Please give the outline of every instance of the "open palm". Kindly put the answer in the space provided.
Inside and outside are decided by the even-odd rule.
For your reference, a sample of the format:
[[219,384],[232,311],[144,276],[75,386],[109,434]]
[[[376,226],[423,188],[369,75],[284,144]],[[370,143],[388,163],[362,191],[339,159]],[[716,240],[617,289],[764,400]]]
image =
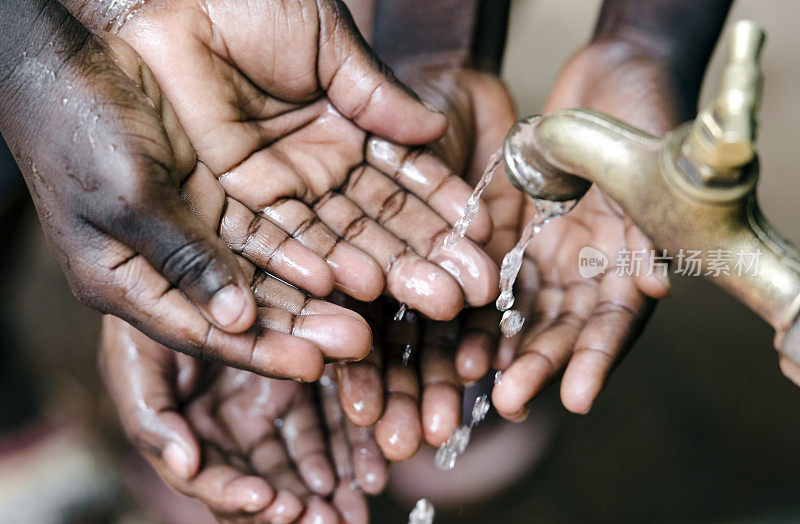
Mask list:
[[[330,265],[338,288],[360,300],[371,300],[385,287],[393,296],[435,319],[452,318],[464,304],[483,305],[495,296],[497,274],[493,262],[471,241],[462,242],[455,251],[443,249],[442,239],[457,218],[471,189],[428,152],[388,143],[383,138],[408,145],[429,143],[445,132],[446,118],[426,108],[384,70],[361,39],[344,5],[337,1],[268,2],[171,0],[149,2],[132,13],[110,13],[97,2],[77,2],[70,7],[94,27],[119,29],[119,35],[132,44],[149,64],[197,152],[200,167],[217,177],[228,196],[300,241]],[[488,239],[492,224],[484,209],[468,234],[479,243]]]

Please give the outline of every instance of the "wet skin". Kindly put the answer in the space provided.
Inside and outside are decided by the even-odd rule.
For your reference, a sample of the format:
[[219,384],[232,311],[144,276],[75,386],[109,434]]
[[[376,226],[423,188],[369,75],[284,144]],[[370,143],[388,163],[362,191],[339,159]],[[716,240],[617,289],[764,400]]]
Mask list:
[[[375,431],[378,442],[389,459],[410,458],[423,438],[433,446],[441,444],[458,424],[461,409],[459,381],[452,380],[451,369],[463,383],[482,378],[493,367],[505,371],[493,392],[493,402],[500,415],[515,421],[527,417],[527,404],[550,383],[561,377],[561,399],[569,411],[587,413],[614,365],[635,338],[652,309],[652,299],[667,296],[669,283],[657,276],[617,277],[611,272],[588,281],[577,274],[578,250],[590,244],[615,261],[618,249],[651,249],[650,242],[606,196],[594,187],[568,216],[548,224],[529,247],[516,288],[517,307],[528,318],[521,334],[509,340],[498,335],[499,315],[493,306],[465,311],[460,322],[437,328],[458,338],[454,361],[435,364],[443,387],[423,387],[420,412],[420,376],[405,368],[383,379],[373,351],[366,360],[340,366],[342,406],[355,424],[369,424],[378,421],[387,428],[413,428],[404,432]],[[626,46],[603,44],[584,49],[569,62],[553,89],[543,112],[569,107],[591,107],[609,113],[660,135],[680,121],[668,66],[652,56]],[[473,184],[514,120],[513,103],[499,81],[491,76],[462,71],[434,83],[428,91],[418,85],[414,87],[445,109],[451,123],[450,133],[441,141],[440,154]],[[484,197],[494,223],[494,233],[485,250],[499,262],[513,246],[525,224],[532,218],[533,206],[501,174],[492,181]],[[470,166],[459,166],[458,159],[472,158]],[[343,374],[342,369],[359,370]],[[352,406],[362,405],[359,413]]]
[[386,465],[369,428],[359,428],[347,422],[338,403],[334,373],[330,369],[326,387],[265,378],[246,371],[200,361],[163,347],[115,316],[104,317],[101,357],[103,376],[128,437],[165,480],[181,493],[201,500],[222,522],[368,522],[368,510],[364,494],[382,491],[386,481]]
[[443,249],[442,240],[459,215],[471,188],[426,150],[392,145],[378,136],[406,144],[426,144],[445,133],[446,118],[425,108],[386,73],[356,30],[345,7],[340,2],[148,1],[143,8],[125,12],[125,2],[65,2],[89,27],[113,29],[143,56],[173,107],[197,153],[202,169],[219,181],[227,196],[241,204],[241,213],[249,212],[291,235],[328,264],[337,288],[361,300],[373,300],[383,289],[399,300],[435,319],[452,319],[464,305],[483,305],[496,295],[497,267],[477,244],[490,238],[491,220],[484,208],[466,241],[453,252]]
[[[565,408],[577,413],[587,413],[612,369],[635,339],[653,308],[653,298],[663,298],[669,294],[669,281],[658,274],[634,276],[617,276],[612,269],[592,279],[584,279],[578,273],[578,251],[589,244],[614,261],[620,249],[650,251],[653,247],[650,241],[611,200],[594,186],[569,214],[546,225],[527,250],[516,288],[516,307],[527,317],[522,332],[513,338],[502,338],[495,347],[491,336],[477,336],[467,344],[462,342],[459,370],[465,378],[477,378],[492,366],[503,371],[501,382],[495,387],[491,398],[500,415],[512,420],[523,420],[527,415],[529,402],[552,382],[561,378],[561,398]],[[606,112],[658,135],[674,127],[680,120],[677,91],[670,67],[661,56],[623,42],[600,42],[581,49],[567,64],[554,85],[542,112],[574,107],[587,107]],[[534,215],[533,203],[525,198],[520,209],[518,228],[522,228]],[[463,364],[468,359],[472,361],[468,375]],[[506,224],[504,218],[494,214],[496,222]],[[507,251],[512,244],[507,243],[500,252]],[[489,200],[490,212],[497,212]]]
[[[392,460],[405,460],[414,454],[423,440],[434,447],[443,443],[460,423],[463,382],[477,379],[488,371],[490,357],[480,344],[483,339],[496,340],[497,320],[491,310],[469,310],[458,320],[447,322],[434,322],[409,313],[402,322],[392,321],[398,306],[389,304],[362,306],[345,303],[367,318],[373,330],[373,351],[362,362],[337,364],[342,407],[351,421],[358,425],[376,424],[376,438],[386,457]],[[431,146],[451,168],[473,186],[484,169],[490,155],[499,148],[508,129],[514,121],[514,112],[509,93],[494,75],[464,69],[422,76],[413,88],[449,116],[450,125],[447,134]],[[522,196],[518,191],[504,191],[507,183],[499,173],[484,195],[487,205],[495,208],[493,237],[485,249],[496,260],[502,259],[505,245],[513,244],[517,232]],[[409,343],[412,347],[412,356],[407,366],[402,363],[403,352]]]

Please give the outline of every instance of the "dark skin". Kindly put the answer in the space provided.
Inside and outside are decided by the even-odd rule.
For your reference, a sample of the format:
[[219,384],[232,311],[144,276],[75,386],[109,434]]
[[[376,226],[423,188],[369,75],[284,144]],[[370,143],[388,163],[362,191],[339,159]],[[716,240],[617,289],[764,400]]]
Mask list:
[[[99,30],[111,26],[144,57],[170,100],[202,164],[215,176],[228,196],[296,238],[330,265],[339,289],[361,300],[373,300],[384,287],[392,296],[433,318],[452,319],[465,304],[485,304],[495,296],[496,267],[475,242],[468,240],[455,253],[443,249],[442,240],[457,217],[471,189],[426,151],[403,148],[386,153],[385,142],[372,136],[370,132],[407,144],[428,143],[445,132],[445,117],[427,109],[396,83],[367,48],[343,4],[331,2],[156,1],[126,14],[109,13],[107,8],[126,4],[97,1],[64,3],[89,26]],[[491,221],[483,210],[470,236],[481,243],[490,235]]]
[[104,317],[101,351],[102,372],[125,432],[132,443],[177,491],[202,501],[221,522],[367,522],[368,511],[364,493],[378,493],[386,483],[386,464],[369,428],[358,428],[347,421],[338,402],[334,372],[329,370],[326,385],[318,387],[291,381],[270,379],[229,367],[207,363],[169,350],[116,317]]
[[[492,298],[493,264],[474,243],[458,254],[490,278],[458,282],[440,267],[451,257],[430,245],[433,230],[445,230],[448,223],[430,205],[451,216],[470,188],[441,169],[432,156],[405,148],[409,168],[414,168],[417,198],[380,172],[382,140],[367,134],[368,129],[412,144],[440,135],[445,119],[425,107],[383,71],[353,31],[346,12],[336,3],[313,4],[321,25],[304,40],[312,51],[321,45],[317,71],[309,72],[316,83],[298,87],[296,104],[270,98],[266,116],[230,124],[233,140],[204,141],[202,131],[191,137],[158,86],[151,71],[131,48],[113,34],[91,34],[57,4],[44,1],[20,6],[16,17],[31,23],[10,26],[4,36],[3,108],[0,124],[24,172],[44,227],[77,296],[89,306],[120,316],[171,348],[272,376],[311,380],[320,376],[325,359],[359,359],[369,350],[370,336],[365,322],[307,295],[325,296],[336,286],[361,299],[373,299],[383,288],[387,273],[390,291],[434,315],[453,316],[464,302],[464,294],[481,303]],[[325,170],[302,171],[318,157],[305,157],[292,164],[303,172],[271,177],[272,181],[304,183],[304,200],[277,187],[273,202],[259,201],[255,211],[244,204],[267,184],[261,179],[232,181],[244,203],[230,195],[233,168],[220,181],[210,166],[222,161],[237,164],[230,151],[217,157],[213,144],[228,144],[235,148],[262,147],[263,133],[289,134],[270,148],[252,151],[248,159],[281,158],[320,143],[319,158],[335,163]],[[216,87],[224,101],[234,88],[234,105],[194,120],[186,115],[190,132],[216,116],[222,119],[214,129],[223,129],[230,110],[256,111],[234,72]],[[407,241],[428,253],[428,261],[389,231],[408,213],[414,215],[417,226]],[[298,71],[291,60],[275,70],[277,87]],[[399,199],[372,192],[357,180],[386,180],[381,187]],[[489,235],[490,221],[485,213],[475,229],[477,237]],[[337,153],[357,144],[359,158],[346,162]],[[394,215],[381,214],[381,202],[400,203]],[[357,202],[376,217],[345,213]],[[42,106],[53,109],[47,126],[34,110]],[[210,104],[177,99],[185,111]],[[341,229],[335,234],[316,211],[325,215]],[[306,295],[271,277],[270,273],[306,291]],[[215,90],[202,88],[187,91],[207,95]],[[331,184],[351,182],[338,193]],[[289,38],[283,30],[272,37]]]
[[[619,249],[651,250],[651,241],[598,188],[593,188],[569,215],[546,226],[527,250],[523,270],[517,283],[518,307],[528,319],[519,336],[506,340],[497,333],[499,316],[492,306],[467,312],[460,328],[461,341],[455,356],[455,368],[463,382],[478,380],[493,367],[506,371],[492,398],[500,414],[514,421],[526,418],[529,402],[548,385],[561,377],[561,397],[566,408],[577,413],[587,413],[615,365],[634,341],[653,309],[653,300],[668,295],[669,282],[657,274],[618,278],[613,272],[588,281],[577,275],[578,251],[587,244],[602,250],[612,261]],[[704,69],[725,18],[730,2],[675,2],[610,0],[604,4],[593,41],[573,56],[560,75],[542,112],[573,107],[586,107],[601,110],[659,136],[693,115]],[[450,116],[451,126],[446,139],[455,155],[442,155],[474,185],[490,154],[498,147],[514,116],[506,93],[489,79],[479,84],[460,83],[480,104],[463,104],[469,97],[459,96],[458,82],[440,84],[438,98],[422,90]],[[484,197],[496,227],[486,250],[499,264],[533,214],[533,205],[500,176],[493,181]],[[347,408],[355,402],[370,399],[364,412],[377,413],[385,401],[377,377],[364,374],[362,385],[342,388],[344,410],[359,424],[360,417]],[[407,49],[406,62],[399,67],[409,77],[424,76],[425,66],[437,62],[435,50],[421,49],[416,53]],[[460,405],[438,404],[437,420],[458,420]],[[419,432],[410,432],[394,445],[411,449],[420,439]],[[431,431],[423,431],[429,443],[436,445],[445,440]],[[366,361],[345,366],[361,369],[371,365]],[[418,382],[408,381],[407,387],[416,391]],[[464,159],[471,159],[472,165],[463,170]],[[390,446],[377,435],[385,452]],[[393,390],[386,384],[386,400]],[[453,56],[444,52],[442,60]]]

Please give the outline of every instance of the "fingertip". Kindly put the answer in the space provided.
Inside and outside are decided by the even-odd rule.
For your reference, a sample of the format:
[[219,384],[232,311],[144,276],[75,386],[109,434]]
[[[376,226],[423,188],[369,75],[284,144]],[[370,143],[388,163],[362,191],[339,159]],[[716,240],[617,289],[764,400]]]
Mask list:
[[336,510],[329,504],[320,498],[313,496],[306,499],[305,510],[299,522],[305,524],[336,524],[339,520]]
[[339,383],[340,403],[348,419],[357,426],[368,426],[376,423],[383,412],[383,382],[379,371],[376,366],[369,363],[346,363],[336,367]]
[[181,443],[174,441],[167,444],[162,453],[162,458],[169,469],[177,476],[181,479],[187,480],[193,476],[198,469],[199,461],[192,460],[190,451]]
[[562,380],[560,393],[561,395],[562,403],[566,409],[575,414],[587,414],[591,409],[595,400],[602,388],[603,382],[602,378],[597,376],[596,371],[591,368],[591,363],[580,360],[570,362],[565,372]]
[[455,362],[457,372],[462,381],[467,382],[474,382],[485,376],[489,372],[491,361],[491,352],[494,339],[488,333],[482,332],[472,332],[464,336],[457,350]]
[[786,357],[780,355],[779,364],[780,369],[784,376],[794,383],[795,385],[800,386],[800,366],[792,361]]
[[255,321],[257,308],[251,291],[239,285],[231,284],[219,290],[212,298],[209,304],[209,313],[217,326],[229,333],[240,333],[250,328]]
[[275,494],[271,486],[261,478],[252,476],[245,476],[233,480],[226,485],[223,491],[223,496],[225,500],[230,502],[232,506],[238,508],[242,511],[252,513],[260,511],[265,508],[273,501]]
[[279,490],[272,503],[263,512],[263,516],[270,522],[278,524],[286,524],[296,521],[304,510],[304,504],[297,496],[285,489]]
[[423,392],[422,407],[422,424],[425,441],[432,446],[438,447],[448,439],[460,422],[461,408],[461,397],[453,387],[445,384],[435,384],[426,387]]
[[417,403],[407,396],[394,394],[387,403],[384,414],[375,426],[375,438],[385,457],[392,461],[403,461],[413,456],[420,447],[422,439],[422,431]]
[[636,287],[645,295],[654,299],[663,299],[668,297],[671,292],[671,286],[668,275],[664,275],[655,273],[649,276],[636,278]]

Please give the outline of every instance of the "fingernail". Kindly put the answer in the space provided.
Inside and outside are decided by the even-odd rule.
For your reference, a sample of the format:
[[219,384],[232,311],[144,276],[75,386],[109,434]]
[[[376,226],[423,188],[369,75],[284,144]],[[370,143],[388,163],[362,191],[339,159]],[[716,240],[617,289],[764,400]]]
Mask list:
[[669,278],[667,274],[665,273],[656,272],[656,277],[659,282],[665,287],[667,295],[669,295],[671,291],[671,286]]
[[214,295],[210,304],[210,312],[215,322],[224,327],[232,324],[238,320],[243,313],[247,303],[247,298],[245,292],[236,285],[228,285]]
[[425,99],[421,99],[422,102],[425,107],[430,110],[436,113],[443,114],[444,114],[443,111],[436,107],[431,103]]
[[526,420],[529,416],[531,407],[530,404],[526,404],[521,410],[514,414],[512,418],[515,422],[522,422]]
[[189,455],[182,445],[175,442],[170,442],[163,450],[162,457],[167,466],[176,474],[183,479],[187,479],[191,476]]

